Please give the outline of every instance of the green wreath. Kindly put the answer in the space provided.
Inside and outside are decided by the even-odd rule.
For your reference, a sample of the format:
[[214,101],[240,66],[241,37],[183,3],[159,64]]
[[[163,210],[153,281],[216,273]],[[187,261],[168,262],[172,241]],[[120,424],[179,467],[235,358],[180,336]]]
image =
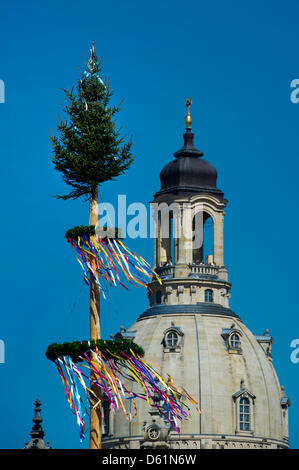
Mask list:
[[[76,226],[66,231],[65,236],[66,239],[78,240],[79,237],[84,239],[84,235],[88,238],[96,234],[94,225],[86,226],[82,225],[80,226]],[[114,238],[118,239],[122,238],[121,234],[121,230],[118,227],[112,228],[103,227],[103,232],[106,237],[111,238],[109,239]],[[113,235],[111,235],[112,233],[113,231]]]
[[95,350],[97,348],[100,352],[104,353],[106,358],[113,357],[113,354],[121,357],[121,353],[132,350],[137,355],[143,357],[144,355],[144,350],[138,345],[131,340],[123,339],[117,339],[113,340],[106,340],[86,341],[88,340],[69,342],[65,342],[61,344],[55,343],[49,345],[46,352],[46,356],[49,360],[54,361],[63,356],[70,356],[73,362],[80,362],[82,357],[86,354],[89,355],[91,350]]

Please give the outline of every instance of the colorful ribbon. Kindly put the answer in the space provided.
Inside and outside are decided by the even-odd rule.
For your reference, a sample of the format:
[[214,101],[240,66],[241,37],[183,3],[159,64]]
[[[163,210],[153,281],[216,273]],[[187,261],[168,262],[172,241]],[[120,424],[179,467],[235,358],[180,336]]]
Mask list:
[[[152,408],[156,408],[159,414],[176,432],[180,433],[179,422],[190,417],[190,409],[182,400],[183,395],[195,406],[197,411],[201,413],[195,400],[182,388],[182,392],[176,388],[171,377],[166,380],[149,364],[131,350],[122,351],[118,356],[107,349],[107,352],[101,352],[96,348],[85,353],[74,362],[69,355],[61,356],[54,360],[62,380],[70,407],[77,418],[77,423],[80,430],[80,440],[84,440],[86,427],[84,419],[88,412],[88,406],[98,410],[100,417],[102,413],[102,408],[106,403],[106,409],[115,413],[121,410],[130,422],[137,415],[136,398],[145,400]],[[125,406],[125,400],[133,400],[134,412],[133,416],[128,412]],[[130,381],[139,386],[139,390],[134,392],[127,388]]]
[[76,240],[69,237],[68,239],[76,254],[76,258],[82,268],[85,282],[89,285],[91,277],[98,286],[105,299],[105,287],[102,281],[106,281],[110,285],[116,286],[119,285],[127,289],[126,285],[120,280],[123,278],[133,285],[140,285],[145,287],[152,277],[156,278],[161,285],[162,283],[160,278],[144,258],[128,249],[121,240],[108,238],[105,243],[101,238],[94,241],[89,240],[85,234],[84,237],[80,237]]

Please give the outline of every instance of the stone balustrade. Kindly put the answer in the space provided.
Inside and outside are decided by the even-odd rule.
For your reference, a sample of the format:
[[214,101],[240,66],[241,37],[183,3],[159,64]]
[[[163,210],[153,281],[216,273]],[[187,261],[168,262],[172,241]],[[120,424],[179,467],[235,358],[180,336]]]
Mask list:
[[213,275],[217,275],[218,271],[218,267],[217,266],[205,265],[201,265],[193,264],[191,265],[190,266],[191,274],[196,274]]
[[[205,265],[192,264],[188,266],[190,270],[190,275],[194,274],[205,275],[216,275],[218,274],[218,270],[219,268],[217,266]],[[161,277],[165,277],[169,278],[174,277],[174,266],[170,265],[166,266],[164,266],[155,268],[156,273]]]

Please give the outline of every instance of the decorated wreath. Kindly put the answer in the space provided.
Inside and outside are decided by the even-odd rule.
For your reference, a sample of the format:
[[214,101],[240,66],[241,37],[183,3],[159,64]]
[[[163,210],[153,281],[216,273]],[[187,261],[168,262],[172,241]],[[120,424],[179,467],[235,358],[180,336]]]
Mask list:
[[[113,340],[77,341],[70,343],[52,344],[47,348],[46,357],[55,363],[62,380],[70,407],[77,416],[77,423],[80,429],[80,439],[84,438],[86,426],[84,417],[88,414],[88,404],[102,414],[104,404],[108,405],[108,413],[122,411],[128,420],[132,420],[137,414],[136,398],[146,400],[151,407],[156,408],[160,416],[179,432],[179,422],[190,417],[189,408],[183,400],[187,398],[199,410],[196,403],[184,389],[180,390],[176,387],[169,375],[167,381],[158,373],[152,365],[143,359],[144,352],[142,348],[132,341],[124,339],[117,339]],[[132,400],[135,412],[133,416],[126,405],[128,400]],[[98,389],[98,393],[95,393],[95,385]]]

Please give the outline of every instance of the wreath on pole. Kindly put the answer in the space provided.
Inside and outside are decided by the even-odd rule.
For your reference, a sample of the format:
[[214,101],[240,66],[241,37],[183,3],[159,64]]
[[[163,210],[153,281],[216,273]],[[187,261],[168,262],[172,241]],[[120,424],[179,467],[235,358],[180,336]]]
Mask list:
[[[85,416],[89,414],[88,405],[93,409],[103,408],[106,404],[109,412],[123,412],[126,418],[130,421],[137,416],[136,398],[146,400],[150,407],[157,410],[159,414],[175,431],[180,432],[178,422],[190,416],[189,407],[183,400],[183,396],[197,407],[197,403],[188,394],[184,389],[178,390],[169,375],[167,380],[160,375],[152,365],[143,359],[144,353],[143,349],[132,341],[124,339],[114,339],[116,340],[76,341],[72,343],[52,344],[47,348],[46,357],[55,363],[62,380],[68,402],[76,417],[80,432],[80,440],[84,439],[86,426]],[[133,401],[134,414],[131,413],[128,401]],[[95,387],[99,389],[101,398],[93,391]],[[91,380],[93,387],[89,385],[91,371],[93,372]]]
[[[129,250],[123,242],[118,237],[120,232],[119,229],[110,229],[109,236],[107,230],[99,230],[100,236],[95,235],[95,226],[79,226],[67,231],[65,236],[75,252],[76,259],[82,268],[85,283],[90,285],[91,278],[97,285],[104,298],[105,298],[106,283],[111,286],[121,286],[128,290],[125,282],[135,286],[140,285],[146,287],[149,280],[156,278],[161,285],[163,283],[157,273],[153,270],[148,262],[141,256]],[[113,231],[113,236],[110,235]]]

